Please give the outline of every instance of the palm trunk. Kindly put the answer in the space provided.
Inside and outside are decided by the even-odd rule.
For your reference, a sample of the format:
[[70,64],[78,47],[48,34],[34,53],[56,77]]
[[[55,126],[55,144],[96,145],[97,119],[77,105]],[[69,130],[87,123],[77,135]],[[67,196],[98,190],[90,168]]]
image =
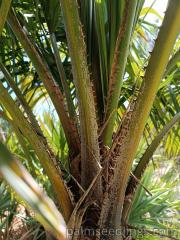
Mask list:
[[[179,24],[180,20],[180,0],[170,0],[165,16],[156,41],[138,93],[133,96],[119,126],[115,120],[116,110],[123,108],[125,104],[118,107],[121,90],[126,70],[129,66],[128,54],[131,43],[133,31],[142,5],[145,0],[121,0],[120,4],[116,1],[107,1],[93,0],[89,1],[83,0],[54,0],[54,7],[59,3],[61,7],[65,28],[69,53],[66,55],[72,66],[73,84],[76,99],[79,107],[75,107],[66,77],[65,70],[71,74],[71,68],[65,69],[66,65],[62,65],[58,47],[59,42],[58,33],[56,38],[55,31],[49,30],[53,51],[53,55],[56,70],[62,82],[63,90],[59,88],[49,67],[39,51],[32,42],[13,10],[7,15],[11,1],[5,0],[1,2],[0,13],[5,9],[3,16],[0,20],[0,34],[2,31],[6,17],[14,34],[18,39],[27,54],[45,87],[53,103],[64,130],[69,149],[71,159],[65,159],[70,166],[69,176],[75,182],[76,186],[70,181],[66,184],[56,156],[52,151],[31,109],[20,90],[9,74],[11,70],[11,62],[9,73],[2,63],[0,65],[5,79],[15,94],[21,106],[17,105],[4,82],[0,80],[0,103],[7,114],[6,118],[13,126],[25,153],[29,154],[24,143],[28,141],[38,158],[50,181],[63,216],[70,230],[74,230],[72,240],[83,239],[93,239],[118,240],[127,239],[123,232],[124,228],[128,227],[128,219],[131,203],[126,203],[126,194],[133,194],[132,188],[136,189],[137,185],[130,177],[131,169],[137,152],[138,146],[143,134],[161,79],[173,71],[177,61],[180,57],[179,49],[169,62],[169,58],[180,30]],[[140,179],[148,163],[159,142],[170,129],[179,119],[180,114],[176,115],[159,133],[140,160],[134,172],[136,178]],[[84,22],[89,21],[94,25],[91,29],[84,29],[78,13],[84,9],[79,10],[78,2],[85,7],[90,17],[85,14],[81,16]],[[92,229],[93,233],[100,230],[96,236],[82,234],[82,236],[77,235],[75,230]],[[112,11],[117,7],[120,14],[117,18],[106,12],[108,10]],[[89,38],[85,44],[84,30],[89,30]],[[52,50],[45,32],[48,47]],[[42,25],[47,22],[42,16]],[[37,5],[41,9],[41,1]],[[129,101],[129,95],[124,99]],[[72,191],[66,187],[71,186]],[[46,12],[43,8],[42,15]],[[91,43],[97,39],[97,43]],[[96,118],[100,115],[100,121]],[[5,62],[8,70],[9,65]],[[134,85],[129,88],[133,90]],[[88,45],[91,49],[86,49]],[[103,12],[104,16],[100,17]],[[134,80],[130,79],[134,84]]]
[[[133,160],[135,156],[139,142],[142,136],[143,130],[157,91],[159,84],[164,72],[172,50],[180,29],[179,27],[180,17],[180,2],[177,0],[171,0],[168,7],[166,14],[157,39],[146,71],[142,85],[137,98],[132,103],[127,114],[126,115],[119,133],[119,148],[116,159],[116,165],[114,171],[114,175],[109,184],[110,188],[105,197],[100,220],[101,227],[106,228],[120,229],[121,227],[122,208],[124,202],[125,192]],[[104,239],[120,239],[116,236]]]

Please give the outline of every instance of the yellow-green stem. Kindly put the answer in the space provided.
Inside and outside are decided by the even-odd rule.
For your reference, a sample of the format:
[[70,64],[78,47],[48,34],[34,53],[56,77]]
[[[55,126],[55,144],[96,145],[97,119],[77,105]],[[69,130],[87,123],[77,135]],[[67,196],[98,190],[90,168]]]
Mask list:
[[47,147],[42,140],[40,136],[36,133],[34,129],[31,125],[25,118],[20,110],[10,96],[8,92],[4,87],[2,83],[0,81],[0,101],[7,110],[11,116],[16,125],[17,126],[18,126],[22,133],[24,137],[26,137],[28,141],[29,141],[38,157],[39,160],[50,180],[57,199],[63,215],[66,221],[68,221],[72,211],[72,204],[69,195],[68,191],[64,182],[63,181],[60,169],[55,165],[57,165],[55,156],[49,151],[47,151]]
[[120,26],[115,48],[113,61],[112,63],[109,83],[108,96],[106,110],[105,121],[110,118],[106,127],[103,134],[103,139],[104,145],[111,146],[114,123],[116,114],[116,110],[118,106],[118,103],[120,95],[121,88],[123,80],[125,69],[126,64],[129,51],[130,43],[131,36],[133,27],[135,14],[136,12],[137,0],[132,0],[130,1],[126,0],[125,3],[124,14],[122,22]]
[[35,67],[40,78],[44,84],[45,87],[52,101],[57,112],[63,127],[69,146],[70,150],[76,155],[78,154],[80,150],[80,146],[78,133],[76,128],[73,122],[68,116],[65,109],[64,103],[64,99],[62,93],[59,88],[54,79],[47,65],[43,60],[38,52],[28,37],[26,33],[23,29],[16,16],[13,10],[12,9],[9,13],[8,17],[8,21],[13,31],[21,43],[28,55]]
[[[61,4],[64,20],[68,42],[72,65],[73,71],[74,80],[78,98],[79,104],[80,117],[81,139],[81,160],[82,166],[81,170],[82,174],[82,184],[84,188],[87,188],[97,174],[99,170],[99,166],[100,158],[99,154],[98,133],[98,129],[96,117],[96,112],[93,93],[90,78],[87,61],[87,56],[82,27],[79,16],[77,0],[60,0]],[[97,198],[101,193],[100,179],[98,183],[96,188]]]
[[[177,113],[163,128],[157,135],[150,145],[148,147],[139,161],[139,163],[138,164],[133,172],[133,174],[136,178],[140,180],[144,173],[155,151],[164,137],[180,119],[180,113]],[[131,201],[125,201],[123,207],[122,220],[124,224],[127,224],[131,208],[135,194],[137,188],[139,184],[138,183],[133,177],[131,177],[126,190],[126,195],[128,195],[128,199],[131,199]]]
[[1,1],[0,12],[0,37],[3,30],[4,26],[4,25],[6,21],[9,9],[11,4],[11,0],[3,0]]

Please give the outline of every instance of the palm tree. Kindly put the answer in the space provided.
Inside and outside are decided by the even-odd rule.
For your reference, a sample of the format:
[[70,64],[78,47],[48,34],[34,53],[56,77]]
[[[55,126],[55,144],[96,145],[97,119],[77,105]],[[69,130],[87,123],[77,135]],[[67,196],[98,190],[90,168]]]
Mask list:
[[[172,127],[179,121],[178,91],[176,87],[179,71],[177,63],[180,59],[179,44],[180,1],[176,0],[169,1],[162,25],[159,30],[157,26],[146,21],[146,16],[151,9],[143,9],[144,0],[123,0],[119,1],[91,0],[55,0],[20,1],[2,0],[0,11],[1,55],[0,66],[3,76],[0,82],[0,93],[1,115],[11,126],[28,161],[29,172],[36,178],[33,168],[33,159],[37,159],[47,175],[54,193],[54,202],[59,210],[53,205],[52,219],[56,219],[57,226],[53,232],[58,239],[64,239],[64,229],[66,224],[69,230],[75,230],[72,239],[77,239],[75,232],[79,229],[93,229],[96,235],[88,233],[88,239],[127,239],[128,235],[122,236],[115,234],[115,230],[128,229],[128,221],[134,197],[142,176],[154,152],[164,137],[169,131],[174,142],[172,146],[166,146],[166,150],[169,155],[178,155],[178,130]],[[38,195],[38,199],[49,209],[51,205],[48,198],[34,189],[34,180],[26,180],[26,171],[12,156],[1,144],[2,154],[0,158],[1,174],[34,210],[39,212],[38,218],[44,226],[53,231],[53,224],[33,200],[27,196],[27,192],[19,191],[13,182],[15,178],[14,174],[22,180]],[[49,140],[47,132],[34,113],[35,105],[46,97],[57,113],[56,119],[60,120],[64,137],[68,147],[68,156],[63,157],[63,148],[55,149]],[[137,159],[137,153],[142,141],[147,147],[141,157]],[[147,39],[149,35],[157,39],[153,41],[153,49],[150,54]],[[59,229],[58,220],[63,224],[63,232]],[[8,168],[13,177],[8,177]],[[86,238],[81,234],[81,240]],[[112,235],[109,230],[114,230]]]

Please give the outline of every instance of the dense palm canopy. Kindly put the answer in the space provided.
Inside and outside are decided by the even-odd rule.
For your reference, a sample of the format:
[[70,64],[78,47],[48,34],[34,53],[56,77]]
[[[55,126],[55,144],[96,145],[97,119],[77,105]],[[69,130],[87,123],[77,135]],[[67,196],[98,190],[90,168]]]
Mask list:
[[[144,7],[144,0],[123,0],[119,1],[95,0],[37,0],[27,1],[1,0],[0,15],[0,138],[0,172],[7,185],[3,181],[0,185],[2,208],[2,219],[0,227],[5,237],[8,231],[4,231],[6,223],[11,224],[14,212],[18,204],[16,198],[23,205],[30,207],[45,230],[38,228],[37,222],[32,221],[33,214],[28,214],[31,220],[32,231],[28,233],[38,239],[39,232],[45,240],[51,233],[58,239],[66,239],[66,229],[70,230],[72,239],[85,239],[85,234],[77,237],[75,231],[81,229],[91,229],[98,234],[87,234],[88,239],[138,239],[131,230],[137,232],[145,227],[144,240],[154,227],[161,229],[177,229],[176,221],[171,224],[168,219],[176,216],[178,209],[178,202],[173,199],[178,196],[170,188],[176,189],[178,180],[175,170],[178,165],[179,143],[179,130],[177,126],[180,117],[179,108],[178,82],[180,74],[180,42],[179,38],[180,26],[180,0],[170,0],[163,18],[152,6]],[[102,230],[119,229],[124,236],[103,234]],[[153,236],[155,240],[160,236],[176,239],[173,234],[156,232]],[[172,167],[158,178],[158,175],[167,165]],[[154,155],[156,160],[154,169],[150,161]],[[7,218],[5,213],[7,209],[10,213]],[[150,15],[154,21],[148,21]],[[42,187],[42,191],[36,182]],[[11,199],[9,191],[13,195]],[[38,231],[34,231],[34,225]]]

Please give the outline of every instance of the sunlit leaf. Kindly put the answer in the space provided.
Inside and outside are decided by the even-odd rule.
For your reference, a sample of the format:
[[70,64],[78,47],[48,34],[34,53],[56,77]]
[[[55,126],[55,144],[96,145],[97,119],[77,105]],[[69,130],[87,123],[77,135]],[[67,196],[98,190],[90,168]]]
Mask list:
[[0,171],[2,175],[5,179],[21,198],[24,200],[27,205],[33,209],[35,213],[35,217],[49,230],[56,236],[61,240],[66,238],[66,226],[63,218],[55,206],[51,199],[46,196],[31,176],[20,163],[18,160],[14,159],[8,150],[4,146],[1,142],[0,144]]

